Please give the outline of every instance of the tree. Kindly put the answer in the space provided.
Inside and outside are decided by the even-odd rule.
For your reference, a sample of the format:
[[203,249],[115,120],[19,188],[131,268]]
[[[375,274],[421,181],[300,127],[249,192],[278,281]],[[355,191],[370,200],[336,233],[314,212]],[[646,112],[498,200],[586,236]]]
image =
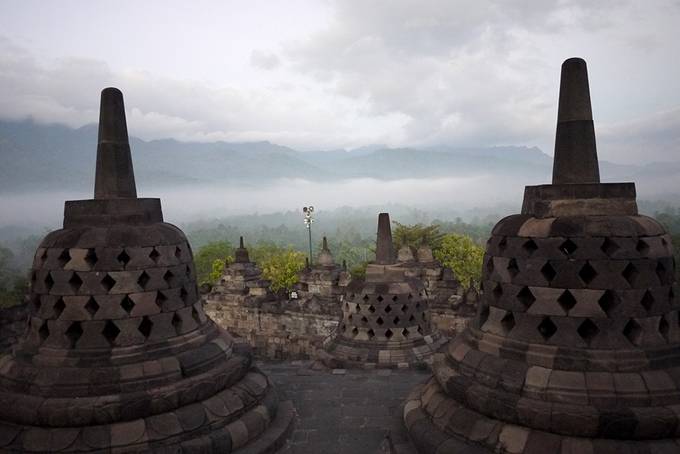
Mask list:
[[398,222],[394,221],[396,227],[393,231],[393,241],[397,250],[404,246],[408,246],[415,249],[425,244],[434,250],[439,247],[444,236],[440,231],[440,225],[434,224],[427,226],[419,223],[414,225],[405,225]]
[[256,262],[262,271],[263,277],[271,281],[271,289],[275,292],[283,290],[289,291],[299,280],[299,273],[305,268],[305,254],[290,247],[284,248],[271,243],[260,243],[251,249],[251,259]]
[[483,257],[484,255],[484,249],[480,246],[474,243],[470,237],[464,235],[454,234],[446,234],[442,239],[440,247],[434,250],[434,256],[444,265],[452,269],[461,283],[467,287],[473,286],[478,287],[481,279]]
[[199,249],[194,258],[198,283],[200,284],[209,283],[214,283],[221,275],[214,276],[215,270],[214,265],[215,261],[220,260],[223,262],[222,269],[227,265],[233,261],[233,249],[230,243],[223,241],[209,243]]

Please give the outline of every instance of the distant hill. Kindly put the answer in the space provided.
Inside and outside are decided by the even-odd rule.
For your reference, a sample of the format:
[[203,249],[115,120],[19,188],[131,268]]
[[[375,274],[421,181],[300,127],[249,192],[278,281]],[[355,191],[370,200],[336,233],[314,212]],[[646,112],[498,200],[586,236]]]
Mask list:
[[[382,145],[371,145],[351,150],[308,151],[303,152],[268,142],[233,143],[223,142],[206,143],[182,142],[171,139],[145,141],[132,137],[131,142],[135,172],[145,188],[233,182],[255,183],[281,178],[299,178],[320,181],[367,177],[388,180],[409,178],[458,177],[481,175],[511,176],[529,182],[549,182],[553,159],[535,147],[513,147],[467,148],[439,147],[390,149]],[[27,121],[0,121],[0,193],[51,190],[90,191],[93,185],[97,131],[96,125],[89,125],[76,129],[58,125],[45,125]],[[664,193],[678,192],[676,182],[680,176],[680,163],[652,163],[641,167],[601,162],[601,173],[606,181],[645,181]]]

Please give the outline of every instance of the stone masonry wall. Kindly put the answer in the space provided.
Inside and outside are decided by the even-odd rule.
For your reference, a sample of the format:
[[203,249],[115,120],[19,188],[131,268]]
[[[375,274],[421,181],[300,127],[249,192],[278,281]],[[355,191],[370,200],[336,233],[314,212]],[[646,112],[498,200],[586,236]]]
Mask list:
[[[254,306],[222,301],[208,301],[205,305],[205,311],[217,324],[237,336],[244,338],[253,348],[256,356],[271,359],[306,359],[313,358],[317,349],[321,347],[323,340],[332,334],[338,325],[341,316],[339,303],[337,308],[310,311],[306,308],[284,303],[276,303]],[[431,320],[434,326],[447,336],[452,337],[464,328],[474,311],[467,304],[465,308],[443,307],[431,307]]]

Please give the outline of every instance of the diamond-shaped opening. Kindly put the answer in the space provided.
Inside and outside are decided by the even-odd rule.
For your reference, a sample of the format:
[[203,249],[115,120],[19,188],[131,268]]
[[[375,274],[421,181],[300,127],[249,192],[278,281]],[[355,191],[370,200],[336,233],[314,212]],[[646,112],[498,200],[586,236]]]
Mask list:
[[408,310],[408,306],[405,304],[401,306],[401,311],[405,313]]
[[377,324],[379,325],[383,325],[384,323],[383,319],[380,317],[378,317],[376,321]]
[[120,305],[129,315],[133,309],[135,305],[135,304],[126,294],[121,301]]
[[400,321],[399,317],[398,316],[394,318],[393,323],[396,325],[398,325]]
[[421,335],[423,335],[423,330],[421,326],[419,325],[418,324],[417,332]]
[[642,255],[646,255],[648,252],[650,248],[649,244],[644,240],[643,239],[639,239],[636,245],[636,251]]
[[65,303],[62,297],[59,297],[53,307],[54,311],[54,317],[58,319],[61,315],[63,312],[65,308]]
[[525,241],[522,247],[527,253],[530,256],[539,248],[533,239],[527,239],[529,240]]
[[185,273],[186,277],[190,279],[192,275],[191,269],[189,265],[186,265],[185,269]]
[[69,249],[64,249],[60,254],[58,258],[58,262],[60,267],[63,268],[71,259],[70,252],[69,254]]
[[613,311],[617,307],[620,302],[620,298],[614,291],[610,290],[606,290],[599,299],[598,303],[604,312],[609,316],[611,311]]
[[654,298],[649,290],[646,290],[640,302],[641,304],[646,310],[648,312],[652,309],[652,305],[653,307],[655,301]]
[[596,324],[589,319],[586,319],[581,323],[577,329],[577,332],[587,345],[590,345],[595,337],[600,331]]
[[666,268],[663,264],[662,262],[657,262],[657,265],[655,271],[657,275],[661,285],[665,285],[669,283],[668,280],[668,274]]
[[175,251],[175,257],[178,259],[180,259],[182,254],[181,248],[178,246],[176,246]]
[[635,266],[631,263],[628,263],[628,264],[624,270],[623,269],[622,276],[624,277],[631,287],[634,287],[635,282],[639,274],[639,272]]
[[541,269],[540,271],[542,275],[546,280],[549,283],[555,278],[556,274],[557,274],[555,270],[549,262],[547,262]]
[[516,259],[512,258],[508,263],[507,269],[511,277],[514,278],[519,272],[519,268]]
[[131,258],[124,249],[123,250],[117,257],[118,262],[124,267],[128,264],[131,259]]
[[410,292],[407,297],[410,301],[413,297],[413,296]]
[[555,334],[557,330],[557,326],[553,323],[550,317],[544,317],[540,324],[539,324],[537,328],[539,332],[544,339],[544,340],[548,340]]
[[408,337],[410,333],[408,329],[406,328],[404,328],[401,333],[404,338],[408,338]]
[[40,266],[44,265],[48,257],[48,254],[47,249],[44,249],[43,252],[40,257]]
[[163,292],[159,291],[157,291],[155,303],[161,309],[165,301],[167,301],[167,297],[166,296]]
[[536,298],[527,286],[524,286],[516,295],[517,300],[521,302],[527,310],[536,300]]
[[83,333],[83,330],[80,322],[77,321],[72,323],[66,331],[65,335],[68,340],[70,344],[70,348],[75,348],[76,345]]
[[102,334],[108,342],[112,347],[116,339],[120,332],[120,330],[114,322],[109,319],[106,323],[102,332]]
[[150,277],[144,270],[140,275],[137,280],[138,285],[143,289],[145,289],[147,285],[151,278]]
[[174,274],[169,270],[163,275],[163,278],[169,286],[172,286],[172,283],[174,278]]
[[486,267],[488,274],[491,274],[494,270],[494,259],[493,257],[489,257],[486,263]]
[[352,321],[353,319],[353,317],[351,313],[348,318],[349,321]]
[[666,316],[662,316],[659,322],[659,327],[658,325],[659,332],[664,338],[668,343],[669,340],[669,331],[670,327],[668,322],[665,317]]
[[363,298],[363,301],[366,302],[371,298],[367,295],[369,294],[365,294]]
[[566,255],[572,255],[578,248],[578,247],[572,240],[568,238],[561,244],[559,248],[561,252],[562,252]]
[[579,276],[584,283],[584,284],[588,285],[596,278],[597,274],[596,270],[591,266],[589,262],[586,262],[579,272]]
[[71,276],[68,282],[71,288],[74,293],[77,293],[81,287],[83,283],[82,279],[80,278],[78,274],[74,272]]
[[387,305],[384,310],[385,313],[390,313],[392,310],[391,306],[389,305]]
[[358,335],[359,331],[357,327],[354,327],[352,330],[352,336],[355,337]]
[[91,269],[94,268],[94,267],[98,260],[96,253],[94,248],[89,248],[85,256],[85,261]]
[[108,273],[102,280],[101,283],[104,289],[108,292],[113,288],[116,282]]
[[361,308],[359,304],[356,304],[355,307],[355,312],[358,313],[361,311]]
[[149,258],[155,263],[157,263],[161,255],[154,247],[149,254]]
[[606,238],[605,238],[602,245],[601,244],[601,249],[606,255],[611,256],[617,252],[620,248],[620,246],[614,241],[610,238],[608,237]]
[[409,318],[409,322],[414,322],[415,320],[415,316],[413,315],[412,314]]
[[393,332],[389,329],[388,328],[385,332],[385,336],[388,340],[389,339],[393,337]]
[[501,252],[505,250],[507,247],[507,237],[503,237],[499,243],[498,247]]
[[506,335],[514,328],[515,324],[515,320],[514,316],[512,312],[508,312],[501,320],[501,326],[503,330]]
[[630,319],[624,328],[623,335],[628,339],[630,343],[636,346],[640,344],[642,339],[642,329],[640,325],[634,319]]
[[181,334],[182,330],[182,324],[183,322],[181,318],[177,312],[176,311],[173,315],[171,322],[172,325],[178,335]]
[[363,324],[367,324],[368,322],[368,320],[366,316],[362,316],[361,321]]
[[99,309],[100,307],[99,305],[94,298],[95,297],[90,297],[84,307],[87,312],[89,313],[90,317],[94,317],[94,316]]
[[495,299],[498,300],[502,297],[503,293],[503,289],[501,284],[500,283],[496,283],[496,285],[493,290],[493,292],[492,292]]
[[191,312],[192,317],[197,324],[201,324],[200,313],[199,315],[198,311],[194,305],[192,308],[192,314]]
[[45,278],[45,284],[48,291],[50,291],[53,287],[55,282],[50,273],[49,272]]
[[376,298],[378,302],[382,302],[384,299],[382,295],[378,295],[378,297]]
[[577,300],[569,290],[565,290],[560,296],[557,300],[558,303],[562,308],[565,312],[569,312],[576,304]]
[[343,333],[346,332],[346,328],[347,329],[345,324],[342,324],[340,327],[340,328]]
[[180,297],[184,303],[186,303],[188,298],[188,293],[184,287],[182,287],[180,291]]
[[375,331],[373,329],[369,329],[367,332],[369,339],[371,339],[375,337]]
[[50,333],[49,330],[47,321],[44,321],[38,331],[38,332],[41,342],[43,342],[48,338]]
[[392,298],[393,303],[394,302],[397,302],[398,298],[397,294],[396,296],[395,294]]
[[153,323],[149,318],[148,316],[144,316],[141,322],[138,327],[138,330],[147,340],[150,335],[152,330],[153,324]]
[[368,309],[370,311],[368,312],[375,313],[376,309],[373,305],[370,305]]

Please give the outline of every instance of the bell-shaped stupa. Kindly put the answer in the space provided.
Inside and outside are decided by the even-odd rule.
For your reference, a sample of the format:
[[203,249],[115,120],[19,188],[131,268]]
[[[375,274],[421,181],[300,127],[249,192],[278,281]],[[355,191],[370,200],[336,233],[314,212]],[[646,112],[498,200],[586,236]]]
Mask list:
[[473,324],[447,346],[446,353],[436,356],[433,379],[412,393],[404,409],[405,423],[413,440],[422,453],[481,453],[502,452],[532,454],[557,453],[680,453],[680,332],[678,300],[673,288],[674,265],[670,237],[656,220],[638,214],[634,183],[600,183],[586,66],[582,59],[572,58],[563,62],[552,185],[526,186],[521,214],[506,217],[496,225],[487,244],[483,268],[483,297]]
[[63,228],[48,234],[37,249],[32,269],[29,318],[26,332],[10,354],[0,357],[0,452],[223,452],[269,452],[279,445],[290,424],[293,409],[289,401],[281,401],[267,377],[253,366],[249,353],[205,316],[198,294],[191,248],[179,228],[163,222],[160,199],[137,197],[121,91],[109,87],[102,91],[94,200],[66,201]]
[[322,247],[313,265],[307,264],[299,275],[299,282],[295,285],[295,290],[298,299],[313,299],[319,303],[332,306],[337,306],[339,310],[341,296],[343,295],[344,291],[350,280],[350,275],[345,268],[335,263],[333,256],[328,246],[327,238],[324,236],[322,242]]
[[426,290],[420,280],[406,276],[404,267],[397,263],[392,239],[389,215],[381,212],[378,221],[376,260],[367,266],[365,279],[353,279],[347,287],[342,305],[343,315],[335,335],[326,345],[327,352],[340,362],[353,366],[372,364],[381,367],[393,367],[403,364],[415,364],[426,361],[443,342],[438,332],[431,327]]

